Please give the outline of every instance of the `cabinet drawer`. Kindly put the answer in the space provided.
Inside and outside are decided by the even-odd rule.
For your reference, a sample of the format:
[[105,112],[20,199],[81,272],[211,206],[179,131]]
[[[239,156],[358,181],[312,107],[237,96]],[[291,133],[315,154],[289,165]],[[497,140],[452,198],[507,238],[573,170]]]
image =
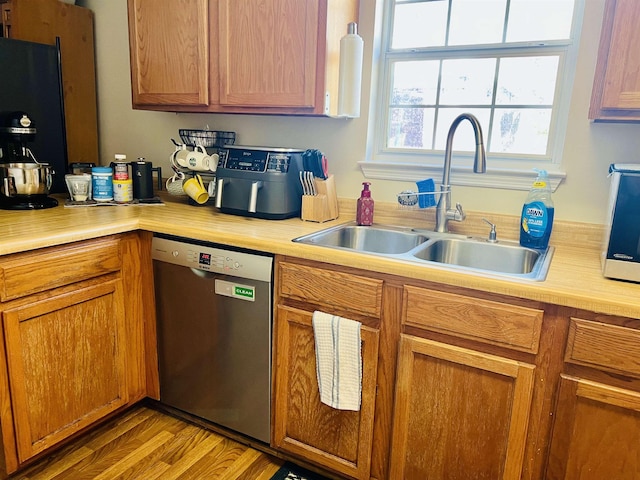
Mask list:
[[570,323],[569,334],[565,358],[566,362],[603,369],[636,377],[640,377],[640,331],[634,329],[577,318],[571,318]]
[[119,270],[121,266],[121,260],[119,248],[119,240],[115,238],[110,238],[76,243],[65,246],[48,248],[34,252],[22,253],[0,258],[0,301],[7,301],[70,284]]
[[412,286],[405,286],[403,297],[403,325],[411,326],[470,339],[531,353],[538,353],[542,321],[544,312],[540,310],[443,292],[429,290]]
[[317,268],[285,262],[280,262],[279,284],[280,294],[286,297],[343,308],[359,313],[376,317],[380,317],[383,281],[352,274]]

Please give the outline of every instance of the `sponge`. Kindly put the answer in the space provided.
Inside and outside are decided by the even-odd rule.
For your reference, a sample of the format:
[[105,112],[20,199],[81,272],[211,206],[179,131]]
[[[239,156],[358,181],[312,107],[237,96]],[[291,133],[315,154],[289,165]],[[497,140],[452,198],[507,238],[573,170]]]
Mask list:
[[416,182],[417,187],[420,194],[418,195],[419,205],[420,208],[425,208],[432,207],[436,205],[435,196],[435,185],[433,179],[430,178]]

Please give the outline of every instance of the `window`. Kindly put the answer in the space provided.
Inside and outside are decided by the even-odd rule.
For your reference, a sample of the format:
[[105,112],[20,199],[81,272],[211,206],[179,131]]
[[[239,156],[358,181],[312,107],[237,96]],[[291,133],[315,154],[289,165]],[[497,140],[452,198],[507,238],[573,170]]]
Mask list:
[[[577,53],[577,33],[583,9],[582,0],[385,0],[380,83],[373,138],[369,151],[372,161],[360,163],[367,176],[411,180],[424,178],[425,173],[440,173],[449,126],[460,113],[473,113],[482,125],[487,155],[487,172],[492,174],[483,182],[506,188],[530,188],[531,168],[546,168],[559,181],[563,176],[560,165]],[[470,169],[475,143],[470,124],[462,122],[455,137],[453,169]],[[496,181],[505,171],[509,179]],[[521,182],[513,172],[524,173]],[[475,177],[472,184],[484,181]]]

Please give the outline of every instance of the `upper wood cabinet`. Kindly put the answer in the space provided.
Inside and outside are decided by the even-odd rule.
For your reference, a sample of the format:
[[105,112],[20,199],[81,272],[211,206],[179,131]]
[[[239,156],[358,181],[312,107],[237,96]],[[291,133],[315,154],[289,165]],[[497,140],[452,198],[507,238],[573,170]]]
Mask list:
[[640,43],[640,3],[636,0],[607,0],[603,23],[595,77],[589,114],[589,119],[619,121],[623,120],[632,121],[640,121],[640,51],[638,47]]
[[177,1],[171,0],[128,0],[133,106],[146,105],[195,105],[204,106],[208,105],[209,63],[209,33],[208,0]]
[[216,0],[128,0],[133,108],[168,111],[331,115],[337,113],[337,105],[340,38],[345,34],[348,22],[357,21],[359,4],[358,0]]
[[64,3],[58,0],[0,0],[2,11],[3,36],[14,39],[54,45],[58,36],[60,41],[65,122],[68,162],[96,162],[98,158],[97,102],[94,41],[93,13],[90,9]]

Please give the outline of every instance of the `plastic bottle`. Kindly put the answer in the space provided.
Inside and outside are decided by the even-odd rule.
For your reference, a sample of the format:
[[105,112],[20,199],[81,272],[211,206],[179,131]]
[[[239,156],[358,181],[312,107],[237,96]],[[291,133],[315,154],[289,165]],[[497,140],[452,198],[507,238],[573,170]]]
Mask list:
[[520,245],[526,247],[538,249],[543,249],[547,248],[552,230],[554,215],[554,206],[551,197],[551,190],[549,184],[548,173],[544,170],[536,170],[538,175],[532,186],[527,198],[523,206],[520,225]]
[[370,183],[368,182],[363,182],[364,187],[361,193],[361,195],[357,202],[356,221],[358,225],[369,226],[373,224],[374,205],[374,201],[371,197],[371,193],[369,189]]

